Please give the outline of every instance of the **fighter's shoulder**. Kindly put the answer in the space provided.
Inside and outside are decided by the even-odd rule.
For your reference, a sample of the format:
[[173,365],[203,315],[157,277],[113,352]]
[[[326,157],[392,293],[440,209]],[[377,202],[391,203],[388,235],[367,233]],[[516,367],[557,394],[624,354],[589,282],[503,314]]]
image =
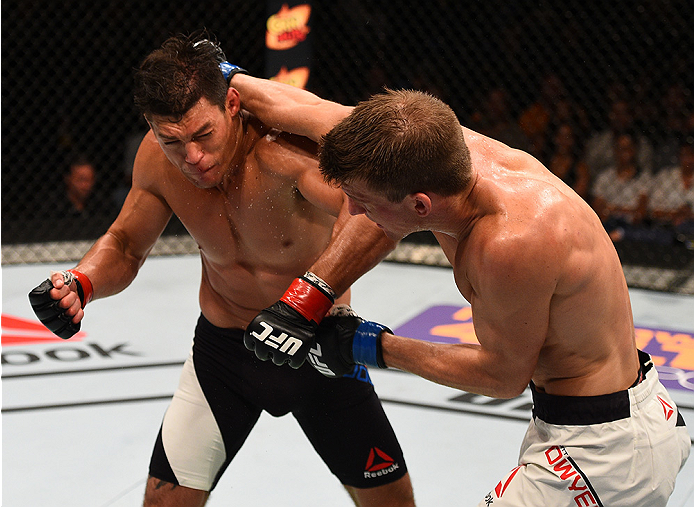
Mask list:
[[500,141],[482,134],[474,131],[466,127],[462,127],[465,142],[470,152],[473,165],[492,165],[499,168],[504,167],[515,171],[525,169],[535,165],[542,165],[533,156],[526,152],[507,145]]
[[158,167],[164,165],[164,161],[168,162],[152,131],[150,129],[142,140],[136,154],[135,161],[135,170],[147,167]]
[[144,136],[141,142],[134,161],[133,170],[133,183],[147,186],[156,185],[158,181],[162,181],[162,177],[173,169],[175,169],[163,152],[151,130]]
[[561,235],[557,234],[540,219],[536,221],[527,216],[509,214],[501,212],[485,217],[476,224],[473,237],[475,246],[470,253],[479,270],[488,274],[499,283],[506,283],[526,281],[531,282],[538,276],[553,275],[559,265],[564,247]]
[[287,175],[303,171],[317,163],[317,144],[310,139],[273,128],[256,121],[250,120],[249,125],[249,131],[252,130],[257,139],[254,143],[253,154],[261,169],[266,172],[283,174]]

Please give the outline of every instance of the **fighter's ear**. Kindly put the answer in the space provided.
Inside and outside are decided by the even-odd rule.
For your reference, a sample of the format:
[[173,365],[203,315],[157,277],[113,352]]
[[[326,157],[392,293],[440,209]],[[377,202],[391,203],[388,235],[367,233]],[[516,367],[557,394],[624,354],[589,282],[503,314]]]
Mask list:
[[241,101],[239,93],[234,87],[228,87],[226,95],[226,106],[230,111],[233,117],[237,114],[241,108]]
[[419,192],[409,195],[409,197],[411,200],[412,206],[414,210],[419,217],[425,217],[431,212],[432,204],[431,199],[426,193]]

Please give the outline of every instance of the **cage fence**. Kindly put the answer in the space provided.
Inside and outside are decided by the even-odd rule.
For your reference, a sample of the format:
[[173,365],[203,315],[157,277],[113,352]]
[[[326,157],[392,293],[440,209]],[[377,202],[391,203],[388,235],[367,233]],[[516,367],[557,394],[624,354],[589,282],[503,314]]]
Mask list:
[[[694,294],[694,194],[684,151],[694,131],[692,63],[694,55],[694,4],[687,0],[643,0],[481,1],[431,0],[426,2],[373,0],[314,0],[310,3],[311,71],[306,87],[323,97],[351,105],[387,87],[426,90],[448,103],[466,126],[533,154],[595,206],[598,198],[623,202],[629,194],[611,180],[600,185],[601,175],[620,165],[619,137],[629,135],[639,176],[652,199],[665,200],[672,209],[681,200],[680,214],[659,215],[649,207],[635,220],[611,222],[606,218],[630,286]],[[132,74],[144,56],[170,35],[207,28],[220,42],[229,59],[258,76],[265,75],[267,2],[235,1],[198,3],[145,0],[40,2],[35,0],[2,1],[2,264],[78,260],[116,217],[129,188],[131,166],[139,141],[148,129],[132,102]],[[416,234],[404,240],[388,260],[442,266],[449,264],[429,235]],[[71,166],[82,163],[94,167],[88,206],[78,213],[65,204]],[[174,216],[152,254],[197,254],[197,246]]]

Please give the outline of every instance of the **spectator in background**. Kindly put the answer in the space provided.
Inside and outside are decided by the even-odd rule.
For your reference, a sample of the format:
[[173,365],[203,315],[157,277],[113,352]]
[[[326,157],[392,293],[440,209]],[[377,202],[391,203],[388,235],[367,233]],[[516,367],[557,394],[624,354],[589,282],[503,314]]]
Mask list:
[[104,233],[115,216],[117,211],[112,205],[111,201],[100,199],[96,192],[97,184],[97,171],[94,162],[87,156],[81,154],[73,157],[63,178],[64,190],[62,194],[58,194],[58,201],[55,208],[51,208],[49,220],[54,221],[55,225],[43,236],[43,240],[71,240],[95,238]]
[[[632,109],[629,101],[623,98],[617,98],[610,107],[608,128],[596,134],[587,142],[585,152],[585,161],[589,169],[592,180],[596,179],[598,175],[607,169],[616,165],[617,161],[615,151],[617,137],[625,133],[634,134],[634,118]],[[653,147],[649,140],[643,135],[636,135],[634,138],[636,151],[635,155],[638,166],[644,171],[651,173],[653,166]]]
[[551,139],[545,162],[549,170],[560,178],[580,195],[584,200],[588,201],[588,197],[590,182],[590,175],[587,166],[581,159],[583,147],[576,135],[576,127],[570,123],[562,123],[556,127]]
[[648,201],[650,215],[655,226],[659,229],[665,231],[671,231],[671,236],[675,236],[689,244],[694,243],[694,132],[689,135],[683,137],[680,143],[679,156],[679,164],[662,170],[654,178]]
[[587,133],[589,123],[585,112],[574,103],[560,78],[556,74],[550,73],[543,78],[538,98],[521,113],[518,123],[530,143],[530,153],[543,162],[547,163],[547,153],[552,142],[552,138],[559,124],[570,122],[575,125],[574,133],[582,137]]
[[646,216],[650,181],[650,175],[639,167],[636,156],[636,145],[634,136],[629,134],[620,134],[615,139],[613,150],[615,154],[616,164],[598,174],[591,189],[592,199],[591,205],[600,218],[611,239],[615,242],[625,239],[643,239],[643,221]]
[[501,87],[498,87],[491,90],[482,102],[482,107],[473,113],[471,120],[471,128],[489,137],[491,137],[511,147],[525,151],[530,151],[530,143],[509,110],[506,90]]
[[96,170],[93,163],[86,156],[80,155],[71,162],[64,178],[65,190],[65,195],[66,199],[62,201],[63,207],[63,213],[69,215],[71,218],[84,216],[89,213],[94,206],[93,194],[96,181]]
[[656,128],[654,148],[654,172],[666,168],[670,168],[679,164],[679,157],[681,141],[689,130],[688,121],[694,112],[691,102],[691,93],[682,82],[676,82],[669,85],[662,98],[660,112],[658,116],[663,122]]

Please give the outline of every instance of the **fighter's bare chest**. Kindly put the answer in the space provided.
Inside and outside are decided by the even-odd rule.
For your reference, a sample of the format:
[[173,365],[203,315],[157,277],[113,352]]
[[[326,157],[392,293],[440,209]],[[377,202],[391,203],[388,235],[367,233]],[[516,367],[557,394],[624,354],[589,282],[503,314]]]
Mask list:
[[222,191],[216,188],[207,190],[192,202],[172,208],[199,246],[205,256],[210,260],[219,264],[244,263],[260,257],[271,263],[275,257],[280,258],[290,250],[308,225],[307,220],[311,213],[312,206],[305,200],[294,186],[286,184],[257,185],[248,184]]

